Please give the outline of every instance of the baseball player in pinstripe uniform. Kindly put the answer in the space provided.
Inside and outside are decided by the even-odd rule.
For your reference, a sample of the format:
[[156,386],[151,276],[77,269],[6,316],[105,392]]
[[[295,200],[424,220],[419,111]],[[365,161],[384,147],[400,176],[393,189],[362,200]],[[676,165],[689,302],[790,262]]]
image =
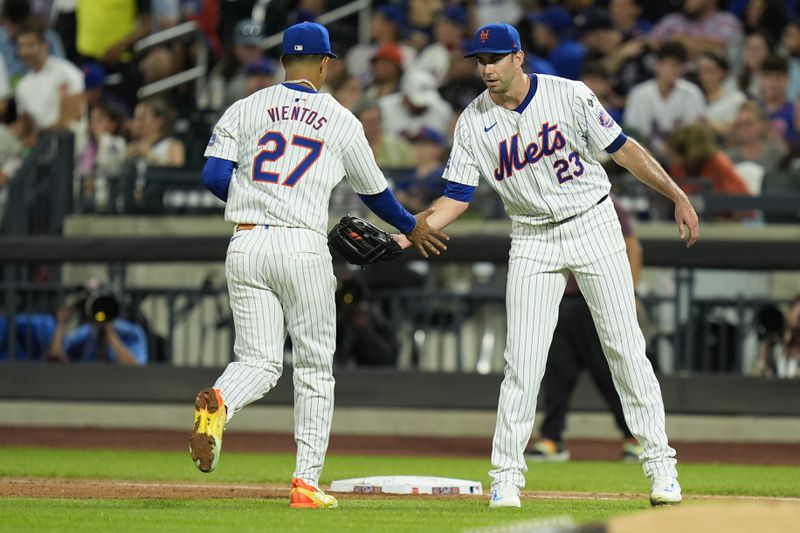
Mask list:
[[447,235],[431,229],[425,220],[430,211],[414,217],[398,204],[376,163],[358,120],[329,95],[316,92],[325,81],[329,60],[336,57],[331,51],[327,29],[316,23],[301,23],[286,29],[281,57],[289,81],[262,90],[233,104],[218,121],[208,144],[203,179],[208,188],[226,202],[225,219],[236,226],[226,256],[226,274],[236,333],[235,352],[237,361],[229,364],[212,388],[200,390],[195,403],[195,425],[190,441],[191,457],[200,471],[211,472],[218,462],[224,425],[244,406],[261,398],[274,386],[282,372],[283,350],[286,333],[292,337],[295,403],[296,468],[293,476],[290,505],[297,508],[336,508],[336,499],[318,489],[318,481],[326,453],[334,404],[332,362],[335,345],[336,315],[334,297],[336,284],[326,237],[329,198],[335,185],[344,177],[372,211],[404,233],[424,254],[437,253]]
[[434,203],[436,211],[427,221],[435,228],[444,228],[466,210],[481,176],[500,195],[513,222],[506,301],[508,320],[505,378],[501,388],[492,456],[492,507],[520,507],[519,493],[525,484],[526,464],[523,453],[532,431],[538,391],[568,274],[572,271],[588,303],[621,400],[626,421],[643,446],[642,461],[645,474],[652,482],[650,498],[654,505],[680,502],[675,455],[666,438],[664,409],[659,386],[645,352],[645,342],[637,322],[631,273],[617,216],[609,199],[610,182],[594,153],[604,150],[646,184],[673,200],[680,235],[690,247],[699,238],[698,219],[688,199],[650,155],[635,140],[627,138],[585,84],[552,76],[523,74],[524,55],[516,29],[506,24],[489,24],[475,34],[472,51],[467,57],[477,57],[478,69],[487,89],[466,108],[456,125],[454,147],[443,177],[448,181],[444,195]]

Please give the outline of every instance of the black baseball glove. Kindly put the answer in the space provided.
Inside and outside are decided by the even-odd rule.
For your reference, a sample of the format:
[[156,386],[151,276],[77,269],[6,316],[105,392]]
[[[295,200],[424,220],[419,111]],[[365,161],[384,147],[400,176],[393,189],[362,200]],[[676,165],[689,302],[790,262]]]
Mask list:
[[363,219],[351,216],[345,216],[333,227],[328,236],[329,247],[351,264],[360,265],[372,264],[381,261],[392,261],[401,255],[402,251],[400,246],[389,234]]

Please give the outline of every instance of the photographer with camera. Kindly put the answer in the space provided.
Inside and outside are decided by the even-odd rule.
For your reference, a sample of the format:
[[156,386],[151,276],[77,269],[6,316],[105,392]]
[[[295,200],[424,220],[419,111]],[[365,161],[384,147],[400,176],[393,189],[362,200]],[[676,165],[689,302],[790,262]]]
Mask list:
[[[56,312],[57,326],[47,353],[48,360],[60,362],[104,361],[129,366],[144,366],[148,359],[148,346],[146,333],[141,326],[119,317],[120,305],[115,295],[98,284],[90,282],[80,290],[77,302],[73,306],[63,305]],[[65,334],[68,322],[75,313],[78,317],[78,327],[69,334]]]

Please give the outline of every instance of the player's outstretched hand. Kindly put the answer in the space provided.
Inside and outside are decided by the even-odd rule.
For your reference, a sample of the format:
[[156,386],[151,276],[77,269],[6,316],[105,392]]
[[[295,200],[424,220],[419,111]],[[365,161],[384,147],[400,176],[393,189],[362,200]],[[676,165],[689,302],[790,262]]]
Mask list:
[[427,221],[428,217],[435,211],[432,207],[419,214],[415,215],[417,222],[414,228],[410,233],[406,235],[410,243],[414,245],[423,257],[428,258],[428,252],[432,253],[436,255],[440,255],[440,250],[446,250],[447,248],[443,242],[449,240],[449,236],[442,231],[434,228],[429,225]]
[[401,249],[404,250],[412,246],[412,244],[404,234],[390,234],[391,238],[400,245]]
[[699,239],[699,221],[697,215],[688,198],[684,199],[676,203],[675,212],[675,219],[679,229],[680,238],[686,240],[687,248],[692,246]]

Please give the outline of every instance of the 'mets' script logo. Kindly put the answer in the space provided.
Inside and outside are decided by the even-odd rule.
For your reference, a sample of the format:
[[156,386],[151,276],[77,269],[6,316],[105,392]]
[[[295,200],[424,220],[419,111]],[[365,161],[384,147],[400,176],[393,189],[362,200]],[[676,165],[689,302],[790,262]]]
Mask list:
[[510,140],[504,139],[499,143],[498,166],[494,171],[494,177],[497,181],[501,181],[511,176],[513,170],[522,170],[529,164],[537,163],[542,157],[552,155],[557,151],[566,148],[566,141],[557,124],[550,125],[550,122],[543,123],[537,136],[538,142],[531,142],[524,149],[524,154],[520,157],[519,146],[519,134],[514,134]]

